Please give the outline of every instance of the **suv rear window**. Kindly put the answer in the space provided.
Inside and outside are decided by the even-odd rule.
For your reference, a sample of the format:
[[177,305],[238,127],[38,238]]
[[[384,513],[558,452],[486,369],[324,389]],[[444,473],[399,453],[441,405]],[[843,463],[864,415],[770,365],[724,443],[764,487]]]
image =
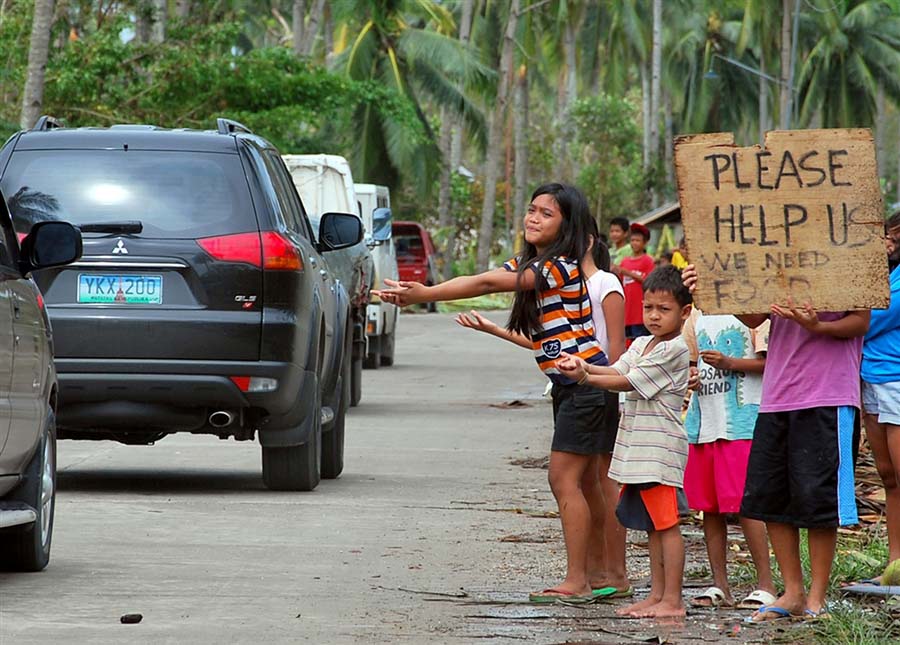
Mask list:
[[99,150],[23,150],[14,152],[0,184],[17,232],[26,234],[34,222],[63,219],[75,225],[139,219],[143,225],[142,237],[161,238],[194,238],[258,230],[247,183],[239,157],[234,154],[194,152]]

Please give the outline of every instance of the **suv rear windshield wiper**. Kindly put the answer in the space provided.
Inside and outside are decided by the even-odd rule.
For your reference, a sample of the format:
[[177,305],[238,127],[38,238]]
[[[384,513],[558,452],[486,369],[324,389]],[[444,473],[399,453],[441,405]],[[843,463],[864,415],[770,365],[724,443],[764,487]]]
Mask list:
[[131,220],[133,221],[118,221],[82,224],[78,226],[82,233],[96,233],[119,234],[140,234],[143,229],[143,225],[141,221]]

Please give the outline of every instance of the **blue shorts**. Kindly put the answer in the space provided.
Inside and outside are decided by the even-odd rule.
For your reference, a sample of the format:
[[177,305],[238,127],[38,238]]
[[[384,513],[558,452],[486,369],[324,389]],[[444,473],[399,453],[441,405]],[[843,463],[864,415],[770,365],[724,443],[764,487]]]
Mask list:
[[866,414],[877,415],[878,423],[900,426],[900,381],[875,384],[862,381],[862,392],[863,408]]

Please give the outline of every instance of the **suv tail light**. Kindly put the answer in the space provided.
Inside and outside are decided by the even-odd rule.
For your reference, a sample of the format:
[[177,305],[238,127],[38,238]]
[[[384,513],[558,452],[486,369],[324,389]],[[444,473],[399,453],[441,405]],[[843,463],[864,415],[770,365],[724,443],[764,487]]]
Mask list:
[[281,270],[298,271],[303,269],[302,259],[288,239],[278,232],[269,231],[260,233],[245,233],[198,239],[197,243],[213,258],[224,261],[245,263],[268,270]]

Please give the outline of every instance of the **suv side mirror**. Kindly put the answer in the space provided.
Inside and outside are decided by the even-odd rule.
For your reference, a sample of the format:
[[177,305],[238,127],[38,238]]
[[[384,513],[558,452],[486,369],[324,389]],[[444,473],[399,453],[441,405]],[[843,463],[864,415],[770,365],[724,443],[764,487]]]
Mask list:
[[344,213],[328,212],[321,217],[319,229],[320,250],[324,252],[338,250],[356,245],[363,239],[363,226],[360,218],[354,215]]
[[373,215],[373,238],[375,242],[383,243],[389,241],[392,235],[392,213],[390,208],[385,207],[375,208]]
[[80,258],[83,250],[81,232],[68,222],[52,221],[33,224],[31,231],[22,241],[20,255],[20,270],[24,276],[35,270],[68,264]]

